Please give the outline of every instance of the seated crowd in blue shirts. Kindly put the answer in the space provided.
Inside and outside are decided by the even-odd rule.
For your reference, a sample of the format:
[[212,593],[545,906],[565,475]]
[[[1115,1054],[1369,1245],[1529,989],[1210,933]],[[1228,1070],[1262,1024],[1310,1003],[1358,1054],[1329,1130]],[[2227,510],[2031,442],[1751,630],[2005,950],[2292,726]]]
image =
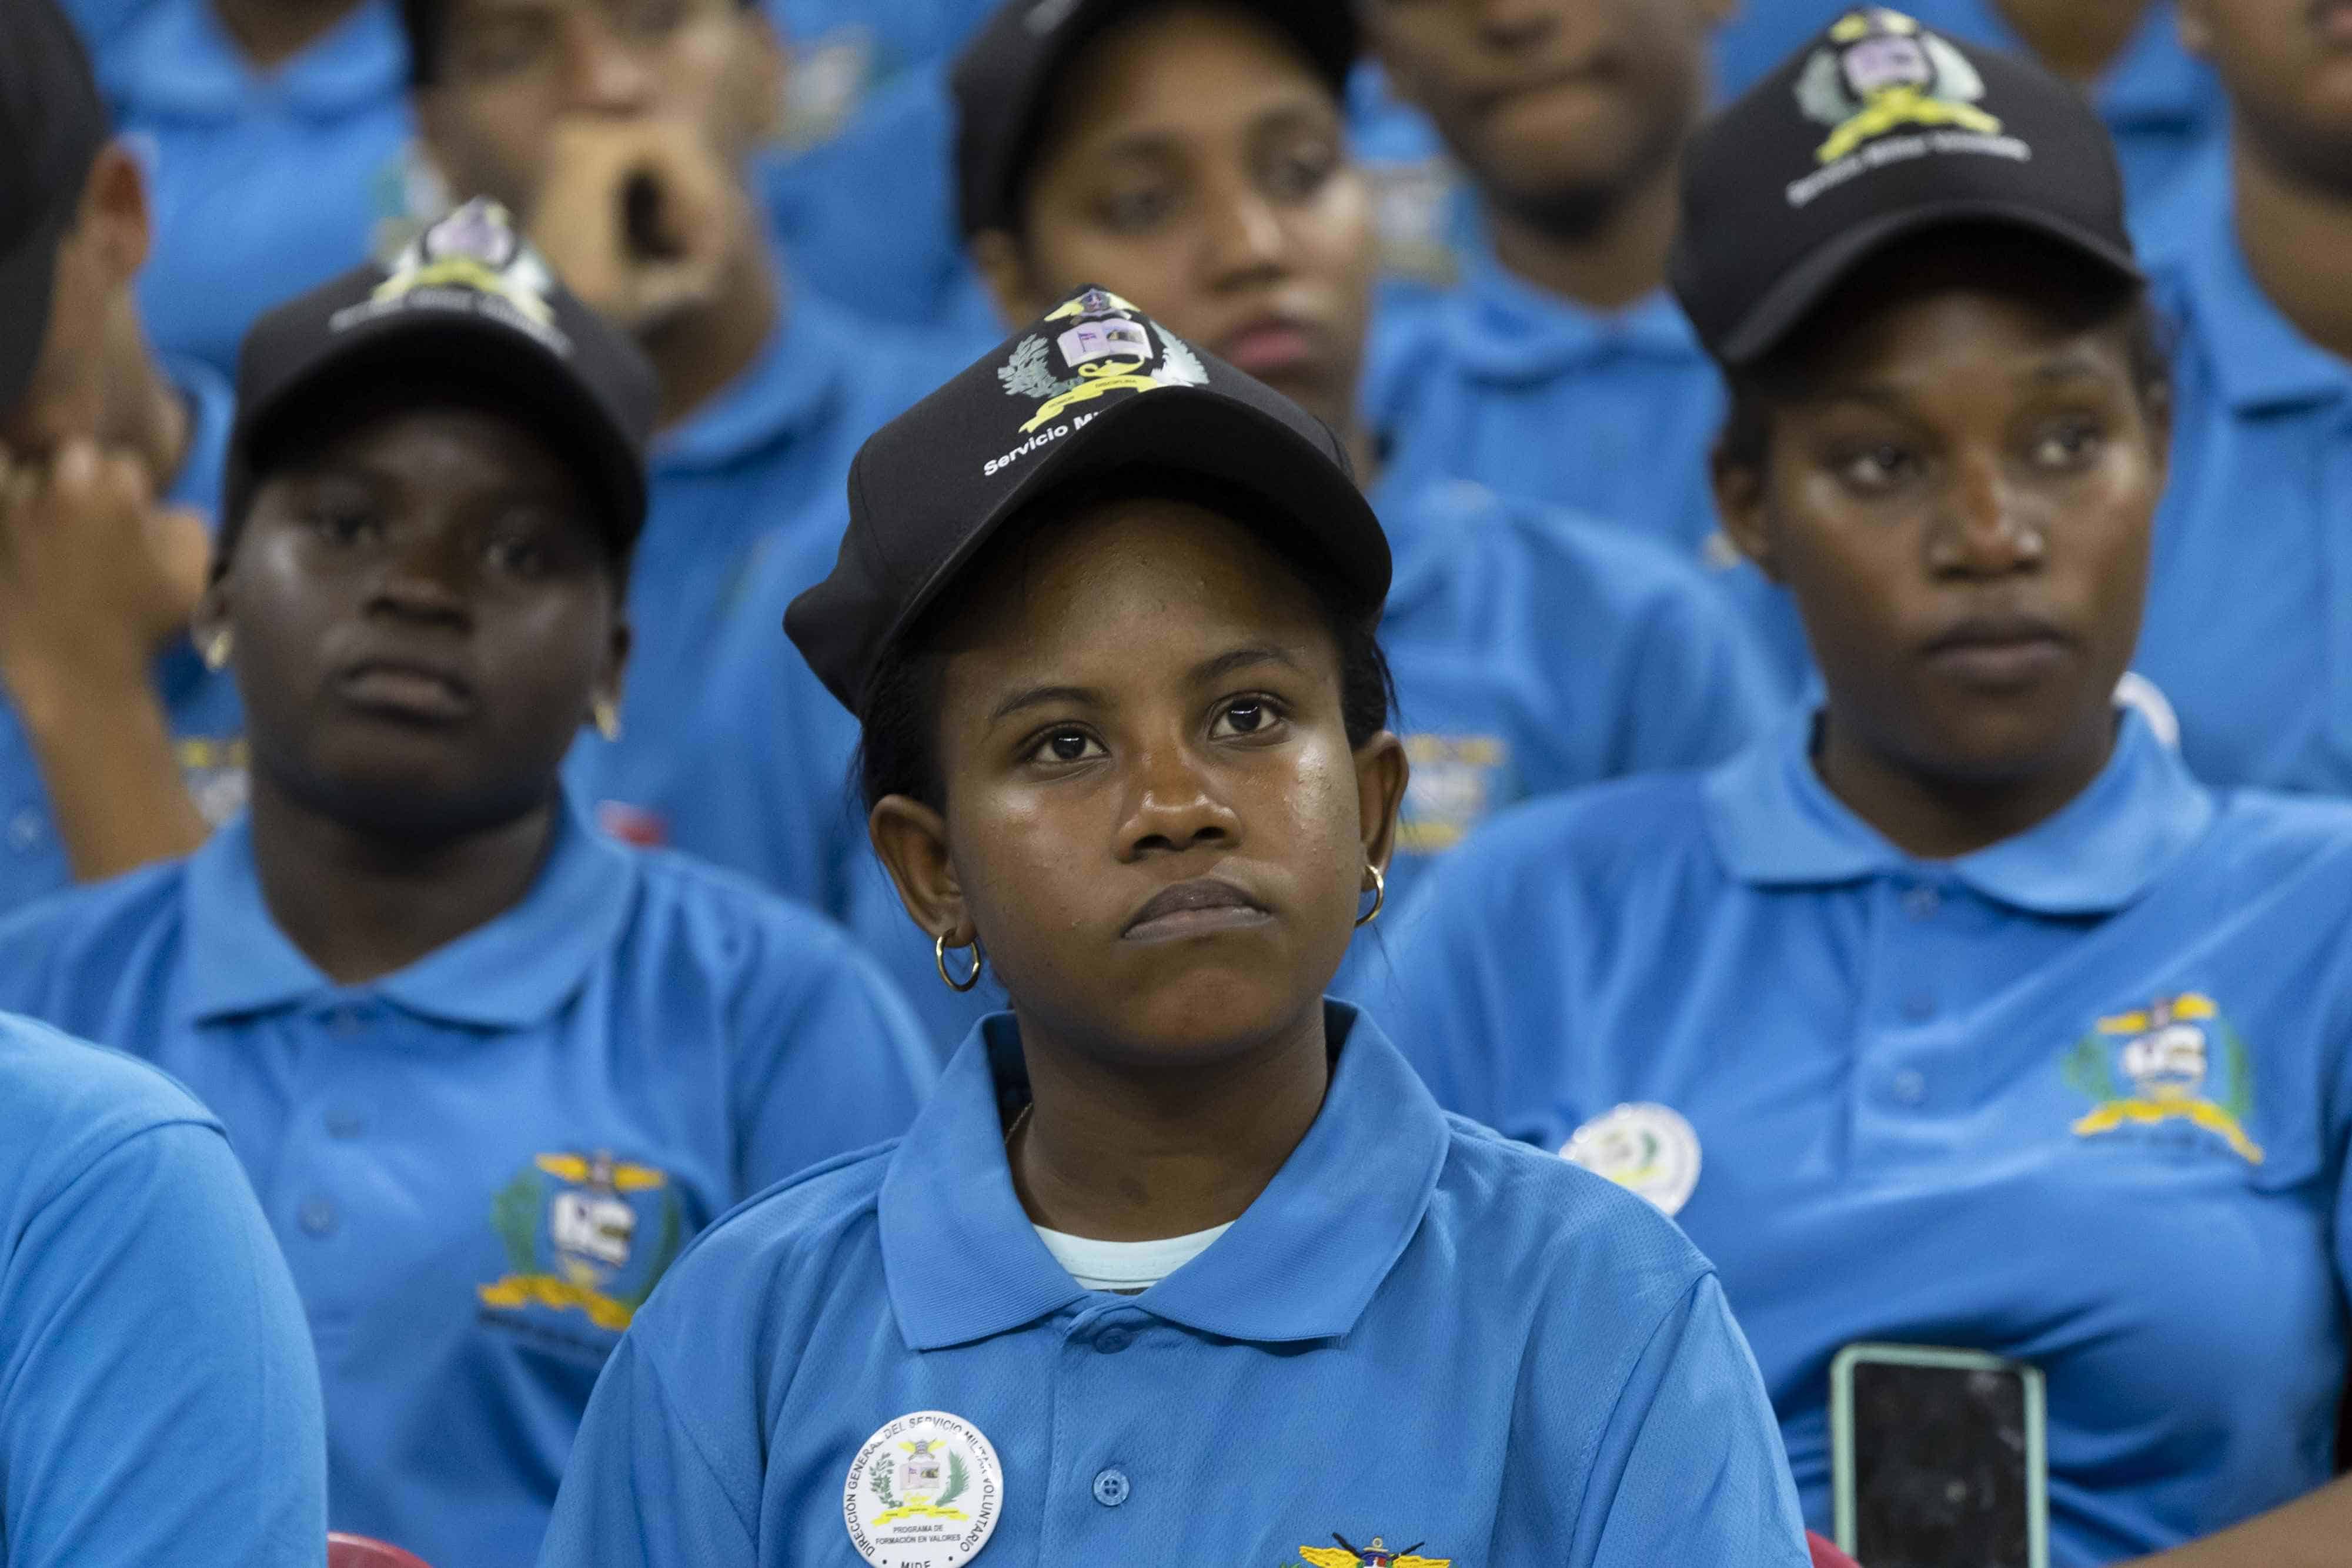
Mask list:
[[[430,1566],[1171,1558],[1318,1565],[1802,1560],[1857,1537],[1832,1366],[1866,1343],[1986,1352],[2041,1379],[2036,1565],[2319,1563],[2352,1529],[2343,1191],[2352,1159],[2352,8],[2269,0],[10,0],[0,15],[0,1560],[38,1564],[320,1563],[330,1529],[391,1541]],[[1119,889],[1166,884],[1131,925],[1102,927]]]

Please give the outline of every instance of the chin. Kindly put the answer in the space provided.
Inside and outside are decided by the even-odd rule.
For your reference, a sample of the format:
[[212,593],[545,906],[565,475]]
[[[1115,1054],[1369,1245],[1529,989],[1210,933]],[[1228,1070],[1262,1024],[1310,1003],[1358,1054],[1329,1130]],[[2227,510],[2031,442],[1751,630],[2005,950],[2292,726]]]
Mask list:
[[1123,1004],[1118,1028],[1127,1050],[1139,1059],[1169,1065],[1213,1063],[1243,1055],[1297,1021],[1302,1011],[1319,1003],[1319,988],[1307,990],[1288,973],[1277,977],[1237,967],[1202,966],[1160,982],[1122,991]]
[[420,757],[412,752],[397,758],[333,757],[320,759],[293,793],[307,807],[348,828],[395,841],[438,842],[498,827],[516,820],[547,800],[554,787],[547,777],[484,779],[478,771],[447,757]]

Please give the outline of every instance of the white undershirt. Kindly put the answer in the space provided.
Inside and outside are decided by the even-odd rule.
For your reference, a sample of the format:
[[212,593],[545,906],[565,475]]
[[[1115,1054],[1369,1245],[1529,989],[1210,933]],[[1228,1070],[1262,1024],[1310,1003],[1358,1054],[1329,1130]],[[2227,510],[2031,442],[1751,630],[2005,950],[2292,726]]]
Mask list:
[[1092,1291],[1134,1295],[1153,1287],[1203,1252],[1230,1228],[1230,1223],[1187,1235],[1138,1242],[1106,1241],[1078,1237],[1034,1226],[1037,1235],[1050,1252],[1080,1286]]

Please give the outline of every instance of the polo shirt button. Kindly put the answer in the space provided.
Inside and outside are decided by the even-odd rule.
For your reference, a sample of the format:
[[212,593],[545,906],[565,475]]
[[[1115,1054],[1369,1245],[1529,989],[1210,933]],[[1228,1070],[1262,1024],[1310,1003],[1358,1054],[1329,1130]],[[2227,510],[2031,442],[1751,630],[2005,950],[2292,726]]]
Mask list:
[[1117,1508],[1127,1500],[1130,1493],[1130,1482],[1122,1471],[1115,1468],[1108,1468],[1099,1472],[1093,1481],[1093,1494],[1097,1502],[1108,1508]]
[[40,811],[28,808],[18,812],[9,821],[7,831],[11,846],[19,851],[27,851],[36,846],[42,838],[43,824]]
[[1915,993],[1905,1000],[1902,1006],[1903,1016],[1906,1020],[1916,1023],[1924,1022],[1932,1018],[1935,1012],[1935,1005],[1932,998],[1924,993]]
[[1129,1347],[1133,1339],[1132,1333],[1124,1328],[1113,1327],[1106,1330],[1097,1335],[1094,1343],[1098,1352],[1107,1354],[1117,1354]]
[[1916,1069],[1903,1069],[1893,1074],[1890,1086],[1894,1098],[1906,1105],[1917,1105],[1926,1098],[1927,1086],[1924,1075]]
[[335,1228],[337,1217],[333,1203],[322,1197],[313,1197],[303,1201],[298,1212],[298,1223],[305,1232],[314,1237],[324,1237]]
[[1931,886],[1920,885],[1910,888],[1903,896],[1903,908],[1913,920],[1924,921],[1932,917],[1940,907],[1940,896],[1937,889]]
[[325,1121],[327,1130],[331,1136],[340,1139],[351,1139],[358,1137],[364,1129],[363,1118],[356,1112],[340,1109],[328,1112]]
[[362,1010],[355,1007],[346,1006],[337,1009],[331,1017],[331,1029],[338,1037],[349,1038],[357,1035],[364,1026],[366,1020]]

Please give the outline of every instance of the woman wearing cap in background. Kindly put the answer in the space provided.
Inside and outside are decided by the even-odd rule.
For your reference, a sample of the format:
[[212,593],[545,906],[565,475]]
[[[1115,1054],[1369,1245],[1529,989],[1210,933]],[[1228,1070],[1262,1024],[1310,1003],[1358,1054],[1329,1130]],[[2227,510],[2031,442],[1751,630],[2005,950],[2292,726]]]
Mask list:
[[1949,43],[1888,12],[1842,19],[1708,127],[1687,161],[1676,287],[1735,392],[1715,474],[1727,528],[1798,601],[1827,692],[1818,709],[1717,772],[1617,784],[1508,817],[1440,868],[1397,951],[1405,1046],[1446,1105],[1624,1177],[1664,1207],[1715,1260],[1766,1374],[1811,1521],[1826,1525],[1831,1460],[1824,1415],[1832,1357],[1856,1341],[1963,1346],[2031,1362],[2047,1375],[2051,1562],[2072,1568],[2177,1549],[2180,1565],[2340,1562],[2352,1489],[2326,1485],[2346,1354],[2342,1294],[2352,1251],[2338,1197],[2352,1114],[2352,820],[2339,805],[2208,791],[2139,713],[2112,700],[2135,643],[2167,446],[2167,376],[2126,236],[2114,158],[2084,101],[2036,66]]
[[[1098,282],[1289,397],[1331,427],[1366,476],[1378,465],[1355,403],[1377,262],[1370,188],[1347,152],[1342,93],[1357,42],[1348,5],[1166,0],[1079,0],[1039,20],[1033,4],[1004,5],[965,49],[955,76],[962,226],[1008,324],[1036,318],[1085,282]],[[1490,811],[1517,800],[1630,772],[1719,762],[1769,727],[1780,706],[1762,652],[1696,568],[1642,538],[1462,483],[1399,489],[1374,483],[1369,492],[1398,557],[1381,634],[1398,684],[1402,734],[1413,766],[1390,879],[1394,897]],[[709,726],[723,760],[706,768],[692,845],[797,892],[822,856],[793,852],[793,829],[836,828],[861,862],[845,881],[859,934],[890,966],[943,1048],[1003,999],[990,981],[962,998],[928,978],[932,956],[865,849],[863,823],[840,808],[836,747],[810,747],[811,736],[840,718],[830,699],[745,625],[716,682],[722,713],[773,716],[771,722]],[[1341,977],[1348,995],[1374,997],[1386,970],[1370,943]],[[806,587],[831,563],[818,562],[773,565]],[[777,821],[777,794],[815,799],[792,821]]]
[[807,1164],[903,1129],[929,1073],[901,1003],[846,940],[814,917],[677,858],[627,850],[593,833],[558,788],[558,766],[584,720],[611,712],[629,638],[619,612],[646,493],[641,455],[656,399],[638,353],[561,289],[492,204],[473,203],[430,230],[391,271],[366,267],[267,316],[247,340],[222,547],[197,632],[208,660],[235,663],[253,747],[251,811],[192,857],[67,894],[0,926],[0,1003],[147,1058],[193,1087],[223,1120],[290,1262],[318,1348],[326,1394],[331,1524],[406,1545],[438,1568],[508,1568],[535,1553],[578,1416],[618,1333],[688,1236],[743,1197]]
[[1322,998],[1357,925],[1373,916],[1407,773],[1373,631],[1389,579],[1388,549],[1328,431],[1290,403],[1099,289],[1076,294],[875,436],[852,471],[852,520],[833,575],[793,604],[789,630],[827,685],[860,713],[872,835],[943,974],[961,982],[984,950],[1013,999],[969,1037],[905,1139],[772,1191],[698,1241],[625,1336],[592,1403],[542,1561],[551,1564],[814,1563],[858,1555],[870,1564],[1123,1562],[1802,1564],[1807,1556],[1768,1409],[1705,1261],[1654,1213],[1603,1183],[1443,1116],[1370,1019]]

